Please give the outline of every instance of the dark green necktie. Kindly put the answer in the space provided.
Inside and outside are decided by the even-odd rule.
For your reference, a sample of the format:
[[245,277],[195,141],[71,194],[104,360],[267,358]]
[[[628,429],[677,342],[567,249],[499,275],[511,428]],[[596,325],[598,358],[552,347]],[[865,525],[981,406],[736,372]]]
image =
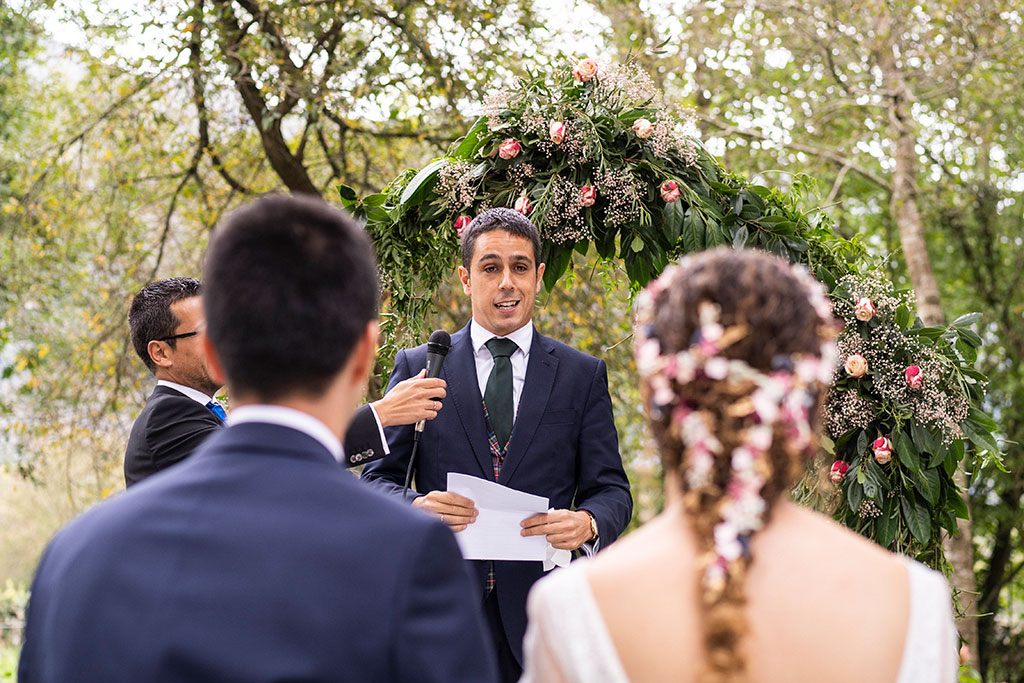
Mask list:
[[508,441],[514,422],[513,387],[512,367],[510,357],[518,348],[515,342],[505,338],[493,337],[485,344],[493,358],[494,364],[486,385],[484,399],[491,425],[500,447],[504,448]]

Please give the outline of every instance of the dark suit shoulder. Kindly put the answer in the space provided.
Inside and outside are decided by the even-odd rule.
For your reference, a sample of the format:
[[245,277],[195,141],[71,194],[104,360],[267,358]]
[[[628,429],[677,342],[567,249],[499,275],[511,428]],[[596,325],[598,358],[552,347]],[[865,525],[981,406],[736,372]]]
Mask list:
[[542,345],[540,346],[555,355],[561,360],[567,360],[588,367],[593,367],[602,362],[601,360],[591,355],[577,349],[565,343],[555,339],[538,333],[535,337],[534,343]]

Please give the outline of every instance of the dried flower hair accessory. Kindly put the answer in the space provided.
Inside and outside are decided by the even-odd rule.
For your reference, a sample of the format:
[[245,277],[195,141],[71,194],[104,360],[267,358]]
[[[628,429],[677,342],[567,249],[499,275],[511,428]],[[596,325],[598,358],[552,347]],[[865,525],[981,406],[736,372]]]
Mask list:
[[704,559],[704,588],[713,599],[724,589],[732,564],[749,553],[749,537],[763,526],[767,505],[761,493],[771,471],[766,455],[773,443],[776,426],[785,437],[785,448],[792,454],[811,456],[816,444],[809,420],[820,386],[830,382],[836,363],[833,314],[823,286],[802,269],[790,267],[789,272],[801,282],[818,317],[821,345],[816,355],[776,356],[769,372],[760,371],[743,361],[725,357],[722,352],[750,333],[745,325],[722,326],[719,305],[705,300],[698,305],[699,327],[692,336],[689,347],[673,353],[665,353],[654,328],[654,306],[659,296],[683,273],[687,258],[677,266],[671,266],[638,297],[636,361],[638,370],[650,389],[649,400],[652,413],[659,419],[669,418],[669,429],[685,446],[681,464],[684,492],[699,492],[711,486],[716,458],[723,455],[723,447],[712,431],[713,417],[680,399],[679,388],[702,377],[752,389],[725,411],[731,416],[749,420],[739,445],[731,451],[728,483],[717,511],[721,520],[714,526],[714,552]]

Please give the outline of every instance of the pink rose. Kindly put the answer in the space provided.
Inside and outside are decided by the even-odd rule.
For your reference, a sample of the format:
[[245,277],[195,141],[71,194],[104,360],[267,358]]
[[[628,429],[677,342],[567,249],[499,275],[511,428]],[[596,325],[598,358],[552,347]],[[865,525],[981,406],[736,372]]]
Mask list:
[[855,317],[859,320],[864,322],[868,321],[876,315],[876,309],[869,297],[862,297],[857,303],[854,308]]
[[638,138],[644,139],[650,136],[655,126],[648,120],[644,118],[641,118],[636,120],[633,126],[633,129]]
[[878,437],[872,444],[872,448],[876,462],[884,465],[891,461],[893,446],[891,441],[886,437]]
[[677,201],[680,197],[680,192],[677,183],[670,180],[662,183],[660,190],[661,196],[664,201],[668,203]]
[[506,160],[514,158],[520,151],[520,144],[515,140],[510,138],[502,142],[498,149],[498,153],[501,158]]
[[852,354],[845,360],[845,369],[848,375],[857,378],[863,377],[868,372],[868,361],[860,354]]
[[919,366],[913,365],[905,368],[905,376],[908,386],[912,389],[920,389],[923,383],[923,374]]
[[470,224],[471,220],[472,219],[468,216],[463,215],[458,217],[455,221],[454,226],[456,230],[458,236],[460,239],[466,227]]
[[961,647],[958,654],[959,660],[960,665],[965,665],[969,663],[970,659],[970,650],[968,645],[965,642]]
[[580,197],[582,205],[586,207],[593,206],[597,197],[597,192],[596,187],[590,186],[582,186],[580,192]]
[[552,143],[559,144],[563,142],[565,135],[565,124],[561,121],[551,120],[549,127],[549,136]]
[[532,209],[532,205],[527,196],[524,195],[518,198],[515,203],[513,209],[518,212],[525,215],[529,213]]
[[843,480],[849,468],[848,463],[838,460],[833,463],[830,472],[830,478],[833,483],[838,484]]
[[598,73],[598,64],[593,58],[586,58],[579,61],[574,68],[572,72],[575,79],[581,82],[585,82],[594,78]]

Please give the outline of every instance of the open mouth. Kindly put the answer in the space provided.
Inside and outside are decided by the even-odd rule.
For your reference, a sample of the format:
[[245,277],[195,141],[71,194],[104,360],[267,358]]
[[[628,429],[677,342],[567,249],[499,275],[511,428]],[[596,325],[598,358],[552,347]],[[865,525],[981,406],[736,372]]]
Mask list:
[[519,300],[514,300],[512,301],[507,301],[497,302],[495,305],[496,308],[503,311],[509,311],[513,310],[517,307],[520,302]]

